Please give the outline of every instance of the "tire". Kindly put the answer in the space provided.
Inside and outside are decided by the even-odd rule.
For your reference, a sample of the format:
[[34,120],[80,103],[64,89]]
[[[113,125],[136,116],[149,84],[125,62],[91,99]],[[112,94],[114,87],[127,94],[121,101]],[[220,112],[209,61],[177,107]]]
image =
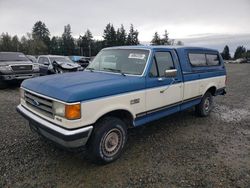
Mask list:
[[57,74],[61,74],[64,73],[62,69],[58,67],[55,69],[55,73]]
[[88,140],[87,148],[90,160],[95,163],[100,164],[106,164],[114,161],[119,158],[122,152],[124,147],[127,140],[127,128],[124,122],[119,119],[115,117],[105,117],[97,123],[96,124],[89,141]]
[[6,89],[7,87],[7,83],[2,80],[0,80],[0,89]]
[[196,114],[201,117],[205,117],[209,115],[213,107],[213,97],[211,93],[210,92],[206,92],[203,97],[200,103],[197,105],[195,111],[196,109]]

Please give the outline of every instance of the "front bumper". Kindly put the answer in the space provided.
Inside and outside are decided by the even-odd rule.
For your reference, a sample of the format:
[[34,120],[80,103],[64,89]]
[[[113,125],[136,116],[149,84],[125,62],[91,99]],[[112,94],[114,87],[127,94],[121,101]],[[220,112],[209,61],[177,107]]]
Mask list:
[[25,74],[6,74],[0,75],[0,79],[7,81],[16,80],[22,80],[30,78],[32,78],[40,76],[40,73],[27,73]]
[[40,134],[50,140],[64,147],[69,148],[78,148],[84,146],[87,142],[91,134],[93,127],[94,126],[90,126],[72,130],[65,129],[47,121],[28,110],[20,104],[20,105],[17,106],[17,110],[22,116],[28,120],[31,127],[34,130],[39,134]]

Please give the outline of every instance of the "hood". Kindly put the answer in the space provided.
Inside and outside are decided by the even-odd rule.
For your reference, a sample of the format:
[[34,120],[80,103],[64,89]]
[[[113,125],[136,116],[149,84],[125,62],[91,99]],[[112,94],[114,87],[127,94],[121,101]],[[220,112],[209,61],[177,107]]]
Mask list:
[[22,87],[43,95],[47,96],[66,102],[76,102],[88,100],[97,98],[129,92],[139,90],[145,88],[145,77],[125,76],[120,74],[116,74],[84,71],[82,72],[66,73],[35,78],[26,80],[22,83]]
[[0,61],[0,66],[17,65],[15,64],[25,64],[32,65],[32,62],[30,61]]
[[55,61],[58,65],[64,69],[73,69],[81,67],[76,63],[63,62],[59,61]]

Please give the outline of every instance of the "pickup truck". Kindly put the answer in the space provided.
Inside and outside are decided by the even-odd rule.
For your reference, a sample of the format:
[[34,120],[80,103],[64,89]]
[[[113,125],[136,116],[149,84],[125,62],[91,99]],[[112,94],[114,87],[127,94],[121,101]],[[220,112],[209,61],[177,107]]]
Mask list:
[[0,89],[2,89],[6,88],[8,83],[10,82],[17,81],[21,81],[25,79],[32,78],[39,76],[40,76],[39,65],[35,63],[32,63],[23,53],[17,52],[0,52]]
[[206,48],[188,47],[160,46],[128,46],[126,47],[113,47],[104,49],[98,54],[90,65],[83,72],[67,73],[59,75],[54,75],[26,80],[21,84],[21,104],[17,106],[17,111],[21,113],[29,122],[30,127],[38,133],[50,140],[58,144],[67,148],[81,148],[86,145],[88,153],[93,161],[98,161],[104,163],[108,163],[117,159],[123,151],[127,138],[127,129],[140,126],[163,117],[189,108],[194,107],[199,116],[208,116],[213,106],[213,97],[217,95],[221,95],[225,94],[226,78],[226,70],[222,59],[218,51]]

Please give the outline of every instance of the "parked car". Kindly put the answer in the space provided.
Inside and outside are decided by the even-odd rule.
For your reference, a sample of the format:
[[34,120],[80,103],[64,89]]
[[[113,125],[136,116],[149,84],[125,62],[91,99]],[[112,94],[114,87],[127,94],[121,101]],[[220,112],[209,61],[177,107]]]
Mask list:
[[40,69],[41,75],[56,74],[68,72],[74,72],[83,70],[83,68],[79,65],[71,61],[68,57],[64,56],[46,55],[42,55],[38,57],[38,62],[40,66]]
[[27,58],[34,63],[37,63],[37,58],[35,56],[31,55],[26,55]]
[[17,52],[0,52],[0,88],[6,88],[9,82],[17,81],[21,81],[25,79],[30,78],[36,77],[40,75],[39,70],[39,65],[37,64],[33,64],[23,53]]
[[80,148],[86,145],[88,153],[93,161],[100,161],[103,163],[108,163],[117,159],[122,152],[127,139],[127,129],[140,126],[168,115],[184,110],[195,106],[196,112],[199,116],[208,116],[212,109],[214,96],[225,94],[226,70],[222,59],[218,51],[204,48],[163,46],[129,46],[127,47],[116,47],[103,49],[96,57],[90,65],[82,72],[64,75],[59,75],[52,77],[44,77],[27,80],[23,82],[21,92],[21,104],[16,108],[30,123],[31,128],[47,138],[67,148]]
[[89,64],[91,60],[91,58],[90,57],[80,56],[69,56],[69,57],[72,61],[77,63],[83,67],[84,68],[86,68]]

